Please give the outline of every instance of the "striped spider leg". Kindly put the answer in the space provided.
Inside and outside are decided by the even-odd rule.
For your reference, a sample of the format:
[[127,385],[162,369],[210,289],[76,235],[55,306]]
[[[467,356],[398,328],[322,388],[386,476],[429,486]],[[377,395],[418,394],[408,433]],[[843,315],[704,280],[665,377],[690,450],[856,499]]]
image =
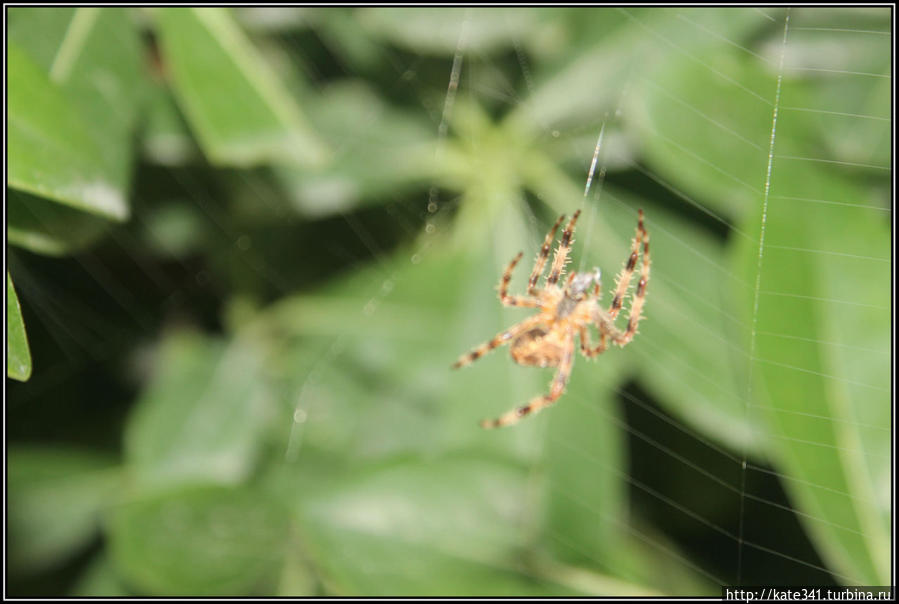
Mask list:
[[[622,272],[618,278],[618,285],[610,307],[604,317],[598,312],[596,316],[596,324],[601,329],[605,328],[616,345],[622,347],[631,341],[636,333],[639,322],[642,317],[642,309],[645,303],[646,289],[649,280],[651,264],[650,249],[650,237],[644,226],[644,218],[642,208],[638,213],[638,224],[636,234],[632,244],[631,254]],[[626,329],[623,333],[614,326],[614,321],[621,308],[634,273],[641,244],[642,250],[640,278],[633,296],[631,308]]]
[[[554,403],[564,394],[574,363],[576,340],[580,339],[580,353],[588,359],[604,353],[610,342],[623,347],[634,338],[642,313],[650,271],[649,236],[643,225],[643,213],[640,209],[636,236],[632,244],[632,251],[618,280],[611,306],[606,310],[599,306],[601,290],[599,268],[589,272],[571,272],[563,287],[559,285],[571,247],[575,225],[580,213],[579,209],[566,225],[543,288],[538,288],[537,283],[543,274],[555,236],[565,217],[561,216],[549,231],[539,252],[529,279],[526,296],[509,295],[508,287],[512,274],[524,253],[517,254],[507,266],[498,285],[499,299],[504,306],[529,307],[539,309],[536,314],[500,333],[490,340],[458,358],[453,368],[465,367],[501,345],[510,344],[510,355],[516,363],[527,366],[557,368],[548,393],[534,398],[526,404],[511,410],[495,419],[481,421],[481,427],[488,428],[507,426]],[[634,294],[626,330],[620,330],[614,324],[628,290],[643,246],[640,279]],[[594,347],[591,342],[589,329],[592,324],[598,329],[600,343]]]
[[506,426],[516,423],[526,416],[552,404],[562,395],[569,380],[574,361],[574,334],[567,334],[559,344],[562,356],[558,365],[558,370],[551,384],[550,392],[546,395],[538,396],[532,399],[526,404],[511,410],[494,419],[485,419],[480,422],[481,427],[489,429]]

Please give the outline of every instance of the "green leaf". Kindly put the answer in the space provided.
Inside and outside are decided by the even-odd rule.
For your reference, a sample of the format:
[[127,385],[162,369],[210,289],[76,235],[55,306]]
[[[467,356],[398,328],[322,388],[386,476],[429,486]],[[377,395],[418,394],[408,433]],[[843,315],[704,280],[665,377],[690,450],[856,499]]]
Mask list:
[[165,166],[180,166],[200,157],[199,151],[178,108],[169,90],[161,85],[152,86],[147,105],[146,121],[142,133],[142,141],[145,155],[152,161]]
[[125,504],[116,510],[108,526],[112,559],[118,572],[141,592],[156,596],[235,596],[269,593],[284,553],[288,530],[288,517],[282,508],[257,491],[243,488],[193,487],[165,493]]
[[10,81],[16,84],[10,88],[8,101],[9,117],[8,145],[9,157],[7,184],[11,187],[46,197],[82,210],[116,220],[124,219],[129,213],[123,193],[110,173],[104,155],[80,114],[67,100],[62,91],[51,83],[48,78],[13,40],[8,42],[8,73]]
[[[801,518],[826,562],[842,583],[884,584],[890,577],[890,418],[890,234],[888,221],[862,189],[830,172],[802,163],[780,160],[774,163],[774,179],[768,204],[759,205],[746,229],[764,235],[764,245],[741,240],[736,247],[739,268],[745,279],[758,279],[758,288],[741,292],[745,320],[752,321],[754,413],[766,421],[784,486],[802,514]],[[836,203],[817,203],[813,200],[831,200]]]
[[584,566],[614,567],[614,560],[621,558],[622,530],[627,523],[626,449],[624,423],[616,398],[615,384],[623,382],[621,357],[608,358],[604,353],[593,362],[578,357],[566,395],[550,410],[544,450],[546,514],[544,529],[549,544],[557,559]]
[[[653,63],[653,69],[636,82],[634,110],[624,114],[640,133],[649,165],[661,178],[652,177],[683,193],[684,200],[725,224],[754,208],[762,194],[779,74],[786,84],[778,101],[779,123],[790,122],[790,136],[777,132],[778,154],[833,164],[847,162],[886,177],[890,159],[885,125],[889,114],[889,36],[847,34],[844,23],[849,11],[811,11],[792,15],[785,47],[783,20],[771,25],[763,38],[743,41],[712,25],[692,26],[696,35],[717,42],[718,47],[701,55],[678,48]],[[817,23],[810,15],[832,15],[828,23]],[[867,29],[889,29],[888,18],[879,25],[866,24]],[[781,55],[785,65],[780,73]]]
[[[765,438],[745,412],[745,379],[742,375],[746,354],[741,337],[744,324],[730,311],[732,285],[748,286],[719,260],[726,253],[723,243],[697,224],[646,200],[606,185],[595,207],[585,209],[577,235],[583,246],[583,267],[598,266],[602,269],[605,304],[611,303],[611,290],[628,256],[637,221],[636,210],[643,207],[652,242],[653,266],[642,321],[636,338],[622,351],[612,350],[605,354],[621,354],[630,359],[642,382],[670,412],[714,439],[738,449],[761,450]],[[571,200],[582,198],[583,192],[564,174],[546,161],[529,166],[529,186],[543,199],[560,212],[570,212],[573,207]]]
[[288,547],[278,584],[276,595],[281,596],[299,597],[304,596],[318,596],[317,579],[312,569],[305,559],[303,552],[298,547]]
[[124,198],[129,185],[133,152],[132,136],[144,90],[140,41],[127,9],[111,8],[42,8],[16,7],[9,37],[41,65],[51,82],[63,92],[69,105],[77,110],[89,135],[95,142],[106,183],[113,191],[96,190],[92,195],[103,203],[102,194],[121,198],[114,208],[99,204],[98,209],[118,220],[128,216],[127,202]]
[[220,8],[166,8],[155,11],[166,64],[171,73],[171,85],[189,123],[209,159],[216,164],[243,167],[270,162],[283,162],[303,165],[320,164],[326,157],[326,149],[309,128],[301,110],[228,12]]
[[140,226],[140,230],[143,240],[150,250],[169,257],[183,258],[198,252],[208,240],[206,233],[208,227],[201,210],[185,196],[159,202],[154,206],[154,211],[147,216]]
[[890,176],[889,167],[892,161],[892,149],[889,124],[892,116],[891,73],[892,59],[890,30],[892,12],[886,7],[845,7],[819,10],[809,8],[797,9],[793,14],[785,70],[794,78],[801,77],[808,90],[806,103],[797,107],[791,100],[789,111],[806,111],[815,134],[804,156],[811,158],[847,164],[847,168],[866,172],[868,179],[880,178],[885,187]]
[[408,47],[420,53],[443,54],[454,54],[462,43],[467,52],[490,52],[527,38],[540,24],[539,13],[531,10],[510,11],[494,8],[393,8],[363,9],[357,15],[364,28],[372,33]]
[[305,17],[306,25],[314,28],[316,33],[334,54],[348,67],[347,71],[357,74],[380,69],[386,64],[388,49],[367,30],[354,8],[322,7],[324,8],[309,8]]
[[[579,358],[567,393],[554,407],[507,430],[484,432],[477,427],[477,420],[498,415],[544,391],[552,372],[514,366],[503,349],[456,373],[447,366],[461,354],[527,315],[520,309],[502,310],[493,292],[504,263],[490,255],[473,254],[470,258],[434,251],[416,257],[417,265],[405,252],[321,290],[318,295],[286,299],[268,311],[271,332],[298,335],[298,341],[286,347],[273,371],[290,375],[285,384],[290,413],[296,419],[287,448],[287,459],[302,458],[305,452],[326,451],[350,464],[402,454],[423,455],[427,458],[474,447],[490,460],[494,454],[539,466],[546,510],[529,516],[535,533],[563,560],[581,566],[616,567],[647,585],[654,573],[642,568],[637,554],[622,556],[628,524],[623,428],[615,398],[616,386],[628,378],[618,349],[610,351],[595,363]],[[502,241],[513,240],[526,229],[511,228],[496,237]],[[625,240],[615,258],[627,257]],[[513,286],[524,282],[526,270],[514,279]]]
[[733,290],[747,291],[752,284],[734,273],[725,261],[726,249],[724,242],[696,223],[659,205],[647,205],[645,201],[608,186],[600,199],[599,212],[615,234],[593,234],[596,241],[605,243],[612,236],[619,241],[616,252],[604,255],[614,261],[605,265],[608,287],[612,286],[611,276],[621,270],[630,245],[624,237],[633,237],[636,220],[634,209],[643,206],[651,239],[652,271],[639,334],[626,350],[634,356],[641,382],[669,411],[703,434],[735,450],[763,451],[766,440],[754,417],[746,413],[745,365],[748,354],[742,337],[747,324],[733,314]]
[[[245,28],[252,33],[277,33],[295,30],[302,30],[310,27],[310,14],[316,10],[312,7],[296,6],[245,6],[232,9],[235,17],[241,24]],[[331,12],[339,9],[332,8],[331,7]]]
[[[595,132],[601,122],[618,113],[629,119],[646,94],[646,84],[655,80],[659,69],[663,74],[668,64],[680,62],[690,66],[697,65],[691,57],[715,57],[724,45],[720,39],[740,40],[770,23],[764,16],[750,8],[743,9],[699,8],[687,12],[671,9],[629,7],[579,9],[593,13],[588,19],[600,18],[606,22],[608,30],[601,35],[592,34],[589,40],[595,40],[592,46],[580,52],[566,54],[561,61],[554,61],[535,69],[534,90],[525,101],[514,109],[515,119],[534,128],[580,131],[586,127]],[[709,35],[709,30],[718,36]],[[645,136],[636,139],[642,142]]]
[[8,461],[8,536],[10,568],[15,572],[36,572],[61,564],[88,544],[98,533],[101,513],[106,509],[120,482],[120,471],[107,456],[92,452],[58,448],[34,448],[16,447],[10,450]]
[[7,367],[8,377],[21,381],[27,381],[30,377],[32,369],[32,362],[24,323],[19,302],[12,282],[11,275],[7,271],[7,352],[8,358]]
[[473,457],[400,462],[365,468],[335,478],[330,486],[311,490],[303,486],[296,490],[297,503],[295,509],[305,549],[330,592],[339,595],[470,595],[571,594],[580,592],[547,580],[536,579],[519,557],[527,535],[521,529],[526,498],[527,474],[522,469]]
[[[808,157],[852,164],[862,168],[869,167],[872,176],[879,174],[886,180],[892,157],[889,130],[891,111],[891,38],[887,35],[846,35],[844,19],[835,18],[812,28],[803,27],[807,20],[799,24],[800,29],[790,34],[787,73],[803,79],[809,90],[808,101],[798,107],[792,100],[788,112],[805,110],[816,135],[806,153]],[[880,23],[865,24],[862,31],[887,31],[890,27],[889,13],[884,13]],[[838,30],[829,34],[821,31],[828,29]]]
[[62,256],[79,251],[90,245],[106,232],[112,223],[105,219],[41,197],[12,189],[7,189],[7,235],[10,243],[37,253],[54,256]]
[[[69,7],[36,7],[19,6],[11,8],[8,14],[9,38],[13,40],[49,75],[60,51],[61,44],[65,39],[77,9]],[[41,30],[44,35],[34,35]],[[82,38],[81,34],[76,38]]]
[[679,190],[698,193],[701,197],[691,195],[683,200],[725,224],[756,206],[761,191],[766,167],[776,83],[775,75],[764,71],[757,58],[733,51],[711,53],[704,61],[709,67],[703,68],[680,53],[670,53],[638,87],[636,109],[629,116],[641,132],[647,161],[662,179]]
[[156,375],[137,403],[125,429],[126,459],[138,488],[152,489],[193,482],[212,483],[235,483],[244,479],[253,467],[266,414],[267,396],[261,385],[261,358],[254,345],[246,340],[237,340],[227,347],[223,343],[194,334],[180,332],[169,336],[163,343],[158,356]]
[[[372,266],[319,290],[316,295],[286,298],[270,310],[270,331],[299,337],[287,345],[279,371],[285,373],[291,415],[297,405],[308,415],[303,444],[367,458],[413,451],[430,454],[472,445],[530,459],[539,449],[538,430],[543,421],[540,416],[501,436],[489,435],[477,427],[480,420],[519,405],[545,389],[551,371],[514,366],[503,349],[460,372],[449,367],[463,353],[526,317],[520,309],[504,309],[496,300],[495,287],[513,250],[496,257],[484,250],[467,256],[450,251],[435,225],[432,244],[427,252],[404,249]],[[512,228],[500,238],[513,241],[525,231]]]
[[411,114],[391,107],[368,87],[358,82],[352,81],[331,85],[322,90],[309,109],[316,125],[337,147],[333,160],[326,169],[312,170],[281,167],[275,168],[275,174],[287,188],[292,202],[304,216],[317,217],[346,211],[360,204],[394,200],[416,186],[424,190],[436,172],[435,147],[433,127]]
[[105,550],[94,558],[89,565],[77,580],[71,591],[71,596],[78,598],[124,598],[135,595],[130,593],[117,572],[112,561]]

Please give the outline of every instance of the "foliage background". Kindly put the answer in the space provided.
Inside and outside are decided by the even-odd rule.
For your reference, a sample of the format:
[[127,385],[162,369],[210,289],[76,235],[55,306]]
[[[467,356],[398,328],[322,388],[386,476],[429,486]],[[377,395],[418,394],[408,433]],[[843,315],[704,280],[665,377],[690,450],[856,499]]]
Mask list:
[[[890,345],[891,9],[255,9],[14,8],[8,9],[7,312],[8,390],[8,595],[397,594],[718,594],[718,584],[891,584]],[[500,413],[544,389],[550,374],[517,366],[498,353],[457,374],[448,370],[456,356],[524,315],[498,306],[492,287],[516,250],[534,251],[554,216],[584,206],[573,266],[601,266],[607,289],[625,257],[638,206],[645,209],[655,254],[645,322],[631,347],[577,362],[568,392],[557,407],[506,431],[480,431],[476,420]],[[583,181],[601,129],[603,177],[583,201]]]

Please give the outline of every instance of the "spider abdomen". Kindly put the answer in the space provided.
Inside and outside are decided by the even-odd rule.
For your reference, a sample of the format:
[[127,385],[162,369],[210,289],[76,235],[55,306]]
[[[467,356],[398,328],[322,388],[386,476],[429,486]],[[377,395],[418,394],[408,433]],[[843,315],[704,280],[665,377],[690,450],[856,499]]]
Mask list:
[[540,327],[536,327],[526,332],[515,339],[510,348],[510,354],[516,363],[527,366],[546,367],[559,367],[565,351],[565,347],[561,337],[555,331]]
[[[509,295],[508,288],[513,271],[524,255],[520,251],[505,268],[498,287],[499,298],[502,305],[538,309],[535,314],[499,333],[493,338],[459,357],[452,368],[465,367],[500,346],[509,345],[512,359],[519,365],[556,368],[549,393],[531,399],[526,405],[514,408],[497,418],[480,422],[483,428],[495,428],[510,425],[552,404],[562,396],[570,378],[578,340],[580,353],[587,358],[594,358],[606,351],[611,343],[623,347],[631,341],[636,333],[646,295],[646,287],[650,274],[649,234],[644,227],[643,211],[639,210],[636,234],[631,245],[631,254],[617,281],[611,306],[606,310],[600,307],[601,275],[599,267],[590,272],[571,273],[567,280],[561,280],[567,262],[575,224],[580,214],[580,209],[572,217],[562,235],[561,243],[553,258],[550,273],[543,288],[536,287],[544,272],[556,231],[564,220],[564,215],[559,218],[546,236],[528,282],[527,295]],[[638,285],[633,296],[625,331],[615,327],[615,321],[627,296],[642,246],[642,259]],[[591,328],[599,331],[600,343],[594,347],[591,342]]]

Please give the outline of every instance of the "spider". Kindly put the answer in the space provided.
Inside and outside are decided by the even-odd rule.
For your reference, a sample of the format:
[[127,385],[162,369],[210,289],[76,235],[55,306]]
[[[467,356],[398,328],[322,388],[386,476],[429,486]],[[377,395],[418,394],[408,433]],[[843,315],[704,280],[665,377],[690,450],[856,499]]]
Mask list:
[[[575,336],[580,336],[580,353],[590,359],[606,351],[609,339],[620,347],[627,345],[636,333],[646,295],[646,289],[650,274],[650,258],[649,235],[644,227],[641,208],[630,256],[618,278],[616,290],[607,311],[599,305],[601,288],[599,267],[590,272],[572,272],[563,286],[559,286],[572,242],[572,235],[581,210],[576,211],[564,230],[543,288],[537,288],[538,280],[542,277],[555,235],[565,216],[560,216],[547,235],[530,276],[526,296],[508,295],[508,286],[512,273],[524,254],[520,251],[507,266],[498,285],[500,302],[504,305],[537,308],[538,313],[500,333],[491,340],[463,355],[453,364],[453,369],[468,365],[499,346],[510,343],[510,355],[520,365],[558,368],[548,394],[536,397],[526,404],[509,411],[497,418],[481,421],[482,428],[495,428],[514,424],[524,417],[554,403],[564,393],[574,361]],[[641,243],[643,248],[639,283],[634,294],[626,329],[622,331],[614,324],[630,285],[637,264]],[[594,325],[599,331],[599,345],[592,347],[589,325]]]

